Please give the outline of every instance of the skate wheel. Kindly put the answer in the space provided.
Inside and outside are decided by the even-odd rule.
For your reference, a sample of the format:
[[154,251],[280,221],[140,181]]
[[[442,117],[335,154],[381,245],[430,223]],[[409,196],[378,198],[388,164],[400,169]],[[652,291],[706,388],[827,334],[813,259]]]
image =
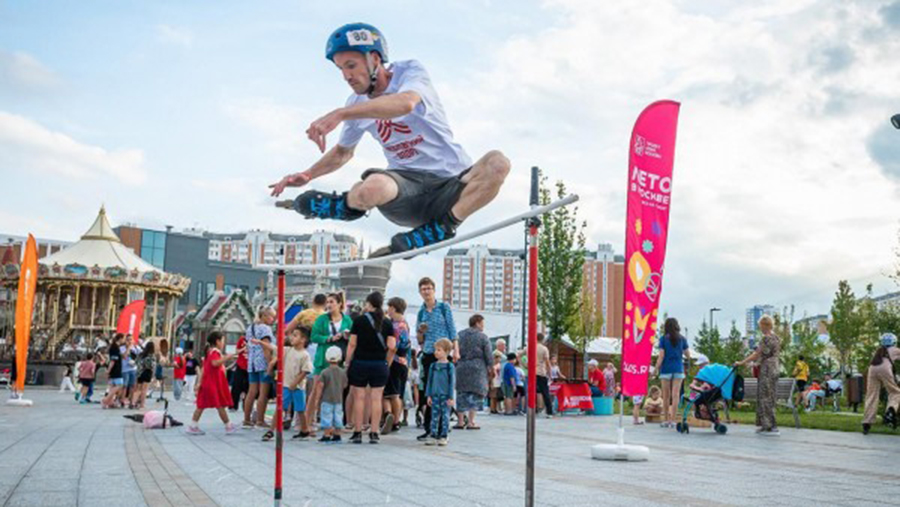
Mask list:
[[727,433],[727,426],[723,424],[716,424],[715,426],[715,430],[718,434],[723,435]]

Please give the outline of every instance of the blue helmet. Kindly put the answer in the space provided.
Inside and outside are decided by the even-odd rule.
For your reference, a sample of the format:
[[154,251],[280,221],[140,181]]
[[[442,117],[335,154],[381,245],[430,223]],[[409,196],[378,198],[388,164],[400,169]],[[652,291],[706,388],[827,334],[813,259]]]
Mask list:
[[885,347],[891,347],[896,346],[897,342],[897,336],[892,333],[884,333],[881,337],[881,345]]
[[376,28],[369,24],[357,22],[344,25],[333,32],[329,37],[326,46],[326,58],[332,61],[335,54],[339,52],[350,51],[355,51],[365,55],[373,51],[379,54],[383,62],[388,62],[388,52],[386,40],[382,33]]

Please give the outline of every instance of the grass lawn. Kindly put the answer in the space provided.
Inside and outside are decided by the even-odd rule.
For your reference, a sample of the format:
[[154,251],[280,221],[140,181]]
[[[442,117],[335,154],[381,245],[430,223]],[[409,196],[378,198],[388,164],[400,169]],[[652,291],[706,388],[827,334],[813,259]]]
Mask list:
[[[799,415],[801,428],[853,432],[862,432],[862,410],[857,413],[844,411],[835,413],[829,409],[825,410],[820,409],[810,413],[799,410]],[[794,428],[794,420],[791,410],[783,407],[778,407],[776,413],[777,424],[781,427]],[[755,410],[730,411],[731,418],[743,424],[755,425]],[[881,417],[879,416],[876,423],[872,427],[870,433],[900,435],[900,428],[896,431],[881,423]]]

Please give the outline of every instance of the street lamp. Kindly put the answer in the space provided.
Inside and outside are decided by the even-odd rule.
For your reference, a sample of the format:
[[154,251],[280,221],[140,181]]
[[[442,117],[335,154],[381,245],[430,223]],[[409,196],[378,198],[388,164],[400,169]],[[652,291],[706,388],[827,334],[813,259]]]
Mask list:
[[714,307],[709,310],[710,314],[710,330],[712,330],[713,326],[713,316],[714,312],[722,311],[721,310],[721,308]]
[[891,119],[892,124],[895,128],[900,129],[900,114],[895,114]]

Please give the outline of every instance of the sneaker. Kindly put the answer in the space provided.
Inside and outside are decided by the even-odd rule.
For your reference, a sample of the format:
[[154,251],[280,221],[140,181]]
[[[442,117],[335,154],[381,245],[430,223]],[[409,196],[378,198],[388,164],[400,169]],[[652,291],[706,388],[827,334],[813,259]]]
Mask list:
[[454,238],[456,234],[455,227],[451,224],[449,220],[439,220],[435,219],[428,222],[407,232],[397,234],[392,237],[390,245],[390,253],[398,253],[420,248]]
[[863,429],[863,433],[864,435],[868,435],[870,431],[871,427],[871,425],[869,424],[864,424],[862,425]]
[[236,434],[239,430],[237,426],[232,423],[229,422],[225,427],[225,434],[228,435],[232,435]]
[[445,437],[437,440],[437,445],[440,446],[447,446],[448,444],[448,438]]
[[391,431],[394,432],[399,432],[402,426],[402,424],[394,424],[394,425]]
[[425,445],[429,446],[433,446],[437,444],[438,443],[438,439],[428,437],[425,441]]
[[254,424],[252,423],[247,422],[243,422],[241,428],[247,430],[251,430],[254,428]]
[[348,191],[339,195],[335,192],[329,194],[324,192],[312,190],[308,190],[296,198],[293,203],[293,209],[308,219],[330,219],[347,221],[351,221],[365,216],[366,212],[350,208],[347,203]]
[[196,426],[190,425],[186,428],[185,433],[189,435],[197,435],[195,436],[203,435],[206,433],[198,427]]
[[777,428],[775,429],[760,431],[759,434],[763,436],[772,436],[772,437],[776,436],[780,436],[780,432]]
[[375,432],[370,432],[369,435],[369,443],[372,444],[378,444],[380,440],[379,434]]
[[360,432],[354,432],[351,437],[350,436],[349,442],[353,444],[361,444],[362,442],[362,433]]
[[333,441],[333,439],[331,436],[323,435],[319,440],[318,438],[318,442],[323,443],[329,443]]
[[393,415],[389,413],[385,415],[384,420],[381,426],[381,433],[384,434],[390,433],[394,426],[393,421],[394,423]]
[[895,430],[898,426],[898,419],[896,410],[893,406],[886,409],[885,414],[883,418],[886,424],[890,425]]
[[74,395],[74,397],[75,401],[79,401],[80,397],[80,392],[76,392]]
[[306,441],[310,439],[310,433],[308,432],[303,432],[301,431],[291,437],[295,440]]
[[428,432],[425,433],[417,437],[417,441],[423,442],[427,442],[428,441],[430,437],[430,433]]
[[341,443],[342,441],[342,440],[341,436],[336,434],[331,437],[331,443]]

